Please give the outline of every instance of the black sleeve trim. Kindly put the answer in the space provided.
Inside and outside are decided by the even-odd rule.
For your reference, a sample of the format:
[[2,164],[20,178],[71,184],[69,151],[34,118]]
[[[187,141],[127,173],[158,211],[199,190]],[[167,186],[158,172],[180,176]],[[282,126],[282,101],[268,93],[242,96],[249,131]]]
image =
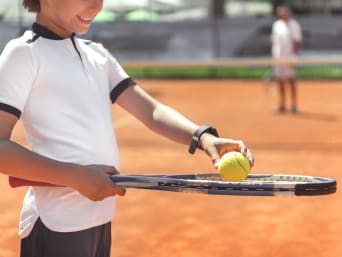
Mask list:
[[126,89],[131,86],[136,85],[136,82],[131,78],[127,78],[123,80],[111,91],[110,96],[112,103],[114,104],[117,99],[121,94],[121,93],[125,91],[125,89]]
[[16,108],[6,104],[2,103],[0,103],[0,110],[2,110],[9,113],[14,115],[15,116],[19,119],[21,115],[21,111]]

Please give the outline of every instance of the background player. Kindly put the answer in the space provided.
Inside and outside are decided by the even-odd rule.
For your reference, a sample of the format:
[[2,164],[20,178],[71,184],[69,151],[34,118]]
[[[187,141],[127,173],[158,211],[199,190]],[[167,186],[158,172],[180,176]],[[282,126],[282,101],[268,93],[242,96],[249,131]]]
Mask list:
[[[272,54],[273,58],[277,60],[286,59],[290,59],[294,57],[298,54],[299,49],[302,38],[301,28],[298,22],[291,17],[291,12],[289,8],[284,6],[278,7],[277,12],[279,19],[274,22],[272,26],[272,33],[271,37],[272,41]],[[298,110],[297,107],[297,90],[295,70],[293,65],[289,64],[277,64],[274,68],[274,75],[278,85],[279,91],[279,102],[276,111],[281,113],[286,111],[285,105],[286,101],[285,96],[285,89],[287,82],[290,86],[291,98],[291,113],[296,114]]]

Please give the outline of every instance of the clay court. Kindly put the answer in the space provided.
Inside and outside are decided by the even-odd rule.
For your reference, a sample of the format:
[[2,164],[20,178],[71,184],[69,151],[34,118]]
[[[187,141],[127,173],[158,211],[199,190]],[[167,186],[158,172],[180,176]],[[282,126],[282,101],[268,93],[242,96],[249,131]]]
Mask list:
[[[113,244],[112,257],[224,257],[228,256],[241,257],[297,257],[301,256],[320,257],[340,257],[342,250],[340,235],[342,228],[342,196],[339,190],[333,195],[309,197],[270,197],[216,196],[136,190],[128,190],[126,197],[118,199],[118,210],[112,226]],[[338,81],[299,81],[299,115],[274,114],[272,110],[276,98],[268,93],[260,81],[217,80],[137,80],[145,89],[161,101],[175,108],[199,124],[206,123],[214,125],[218,130],[221,136],[242,139],[253,152],[255,159],[254,173],[281,173],[326,176],[341,180],[340,164],[342,149],[342,84]],[[187,153],[187,146],[179,145],[155,135],[118,107],[114,107],[114,117],[121,158],[121,170],[123,174],[144,173],[179,173],[216,172],[208,157],[200,151],[193,157]],[[2,194],[0,200],[1,210],[0,231],[0,257],[13,257],[18,256],[17,222],[25,189],[11,189],[7,183],[7,177],[0,175]],[[12,136],[15,141],[25,144],[25,138],[19,125]]]

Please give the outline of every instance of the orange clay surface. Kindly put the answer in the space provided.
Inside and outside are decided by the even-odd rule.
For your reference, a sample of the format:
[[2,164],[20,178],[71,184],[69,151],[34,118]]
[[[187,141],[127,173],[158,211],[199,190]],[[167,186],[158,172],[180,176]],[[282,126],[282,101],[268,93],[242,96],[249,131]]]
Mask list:
[[[219,196],[136,190],[128,190],[126,197],[118,199],[117,212],[112,225],[112,256],[121,257],[224,257],[228,256],[241,257],[340,257],[342,252],[341,236],[342,226],[342,195],[339,190],[333,195],[314,197],[261,197]],[[290,114],[274,114],[272,110],[277,98],[269,94],[261,81],[197,80],[140,80],[139,82],[148,92],[161,101],[173,107],[199,124],[206,123],[215,125],[221,136],[242,139],[254,153],[255,165],[251,173],[281,173],[326,176],[340,180],[342,176],[341,167],[342,141],[342,84],[338,82],[299,81],[299,114],[295,116]],[[216,172],[209,159],[203,152],[199,151],[193,157],[187,153],[187,146],[177,144],[152,133],[128,114],[119,108],[114,106],[113,113],[119,143],[122,174],[143,173],[173,173]],[[17,236],[17,223],[25,188],[11,189],[7,184],[7,176],[0,175],[1,196],[0,201],[1,214],[0,225],[0,257],[18,257],[19,240]],[[18,125],[13,134],[13,140],[25,144],[22,128]]]

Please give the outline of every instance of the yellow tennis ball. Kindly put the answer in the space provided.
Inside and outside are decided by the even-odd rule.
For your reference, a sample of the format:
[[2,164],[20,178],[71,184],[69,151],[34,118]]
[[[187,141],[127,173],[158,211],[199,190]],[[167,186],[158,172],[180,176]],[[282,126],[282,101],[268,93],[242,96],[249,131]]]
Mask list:
[[238,152],[232,151],[234,152],[229,152],[223,155],[219,161],[218,164],[218,171],[223,181],[231,181],[235,182],[244,180],[248,175],[250,171],[250,164],[248,159],[239,152]]

